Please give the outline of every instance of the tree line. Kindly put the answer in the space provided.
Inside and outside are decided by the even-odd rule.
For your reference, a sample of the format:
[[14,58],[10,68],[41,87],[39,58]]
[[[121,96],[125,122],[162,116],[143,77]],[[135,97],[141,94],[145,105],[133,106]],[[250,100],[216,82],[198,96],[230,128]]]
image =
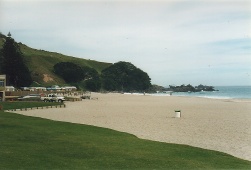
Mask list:
[[54,72],[62,78],[68,83],[73,83],[77,84],[81,88],[87,89],[93,91],[98,91],[102,88],[103,90],[112,91],[121,91],[125,92],[136,91],[145,91],[150,88],[151,84],[151,80],[147,73],[136,67],[132,63],[120,61],[103,70],[100,75],[95,69],[88,67],[82,67],[70,62],[61,62],[54,65]]

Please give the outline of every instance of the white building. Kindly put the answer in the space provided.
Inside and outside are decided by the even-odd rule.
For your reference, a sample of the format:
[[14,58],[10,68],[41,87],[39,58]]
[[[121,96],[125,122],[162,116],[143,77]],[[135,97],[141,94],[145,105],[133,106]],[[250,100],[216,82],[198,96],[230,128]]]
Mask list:
[[6,80],[6,75],[0,75],[0,101],[5,101],[5,94]]
[[62,90],[69,91],[76,91],[78,89],[74,86],[64,86],[63,88],[62,86]]
[[15,88],[12,86],[6,86],[5,89],[5,91],[15,91]]

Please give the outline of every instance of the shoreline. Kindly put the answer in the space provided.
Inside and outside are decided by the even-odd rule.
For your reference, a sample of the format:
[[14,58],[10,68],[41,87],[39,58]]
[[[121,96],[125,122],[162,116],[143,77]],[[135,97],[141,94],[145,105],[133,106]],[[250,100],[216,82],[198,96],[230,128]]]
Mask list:
[[[166,97],[170,96],[181,97],[188,97],[203,98],[213,99],[220,100],[237,100],[251,102],[251,98],[238,98],[230,97],[214,96],[201,96],[197,95],[199,96],[193,95],[171,95],[167,93],[145,93],[145,95],[152,96]],[[144,95],[144,93],[122,93],[120,94],[132,95]],[[174,92],[171,94],[180,93],[178,92]],[[190,94],[187,92],[180,92],[182,93],[186,93]],[[117,93],[119,94],[121,93]]]
[[[221,97],[200,96],[178,95],[166,95],[168,94],[156,95],[159,93],[145,93],[145,96],[162,97],[176,97],[193,98],[206,99],[219,100],[227,102],[240,102],[251,103],[251,98],[232,98],[228,97],[224,98],[225,97],[221,98]],[[144,94],[142,93],[110,93],[113,94],[123,94],[127,95],[144,96]],[[108,94],[107,92],[106,94]]]
[[[115,93],[108,93],[104,94],[98,93],[93,93],[90,95],[98,100],[85,100],[78,102],[66,102],[66,108],[22,111],[15,112],[24,115],[46,118],[53,120],[90,125],[107,128],[136,135],[138,137],[144,139],[169,143],[183,144],[223,152],[244,159],[251,161],[251,100],[245,101],[223,99],[199,98],[192,96],[170,96],[130,95]],[[181,110],[181,118],[174,118],[174,110]]]

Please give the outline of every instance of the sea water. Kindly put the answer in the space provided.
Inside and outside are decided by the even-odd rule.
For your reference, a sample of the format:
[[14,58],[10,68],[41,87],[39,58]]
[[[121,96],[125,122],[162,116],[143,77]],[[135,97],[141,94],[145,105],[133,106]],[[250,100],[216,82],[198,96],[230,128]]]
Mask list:
[[210,91],[192,92],[177,92],[171,94],[174,96],[190,96],[201,97],[210,98],[227,99],[251,99],[251,86],[215,86],[215,90],[218,90],[216,91]]
[[[171,95],[176,96],[190,96],[207,98],[224,99],[251,99],[251,86],[215,86],[215,90],[218,90],[216,91],[210,91],[192,92],[175,92],[171,93]],[[155,96],[170,96],[170,92],[166,93],[157,93],[151,95]]]

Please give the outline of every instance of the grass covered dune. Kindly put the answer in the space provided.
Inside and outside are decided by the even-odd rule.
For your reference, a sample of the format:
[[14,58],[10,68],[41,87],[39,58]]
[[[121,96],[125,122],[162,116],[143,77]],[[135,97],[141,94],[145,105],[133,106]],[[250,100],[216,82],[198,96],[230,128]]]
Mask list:
[[138,138],[129,134],[108,129],[91,126],[60,122],[39,118],[29,117],[12,113],[7,113],[0,110],[0,163],[0,169],[134,169],[138,168],[143,169],[203,169],[251,169],[251,162],[239,159],[229,155],[220,152],[208,150],[182,145],[170,144],[150,141]]

